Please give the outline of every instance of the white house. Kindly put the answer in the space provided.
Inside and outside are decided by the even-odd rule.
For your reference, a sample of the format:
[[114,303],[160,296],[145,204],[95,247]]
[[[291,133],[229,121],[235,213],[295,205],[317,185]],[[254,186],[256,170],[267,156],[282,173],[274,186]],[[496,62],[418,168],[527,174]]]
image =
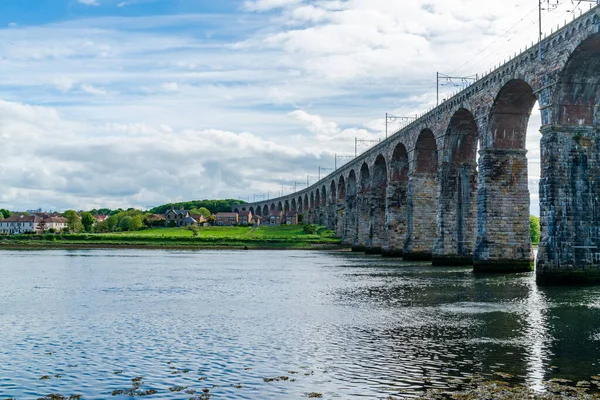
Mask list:
[[26,216],[22,214],[14,214],[10,217],[2,220],[0,220],[0,232],[7,234],[18,234],[30,232],[35,232],[39,223],[42,219],[35,215]]
[[26,216],[22,214],[13,214],[11,217],[0,220],[0,233],[7,234],[18,234],[34,232],[39,233],[42,225],[46,231],[52,228],[57,232],[64,230],[67,226],[67,219],[62,217],[52,217],[42,218],[36,215],[32,215]]

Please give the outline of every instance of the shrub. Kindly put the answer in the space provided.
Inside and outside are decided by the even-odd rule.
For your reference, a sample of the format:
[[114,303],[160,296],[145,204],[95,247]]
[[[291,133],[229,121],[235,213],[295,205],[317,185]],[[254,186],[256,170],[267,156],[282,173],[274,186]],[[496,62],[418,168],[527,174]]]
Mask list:
[[304,224],[303,226],[303,230],[305,234],[315,234],[317,231],[317,226],[312,224]]

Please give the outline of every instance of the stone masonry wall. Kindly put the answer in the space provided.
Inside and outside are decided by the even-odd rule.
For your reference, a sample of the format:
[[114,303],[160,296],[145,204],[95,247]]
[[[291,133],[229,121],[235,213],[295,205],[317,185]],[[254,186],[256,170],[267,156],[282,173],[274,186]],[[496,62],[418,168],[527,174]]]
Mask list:
[[530,201],[527,177],[527,159],[525,150],[481,150],[479,166],[478,215],[478,233],[474,256],[474,265],[476,271],[532,271],[533,258],[529,226],[529,217]]
[[437,220],[437,233],[433,253],[433,265],[471,265],[473,261],[473,251],[475,243],[477,212],[477,173],[474,165],[464,164],[457,166],[451,163],[444,163],[440,168],[439,174]]
[[409,178],[408,207],[408,212],[410,216],[406,241],[404,247],[403,255],[405,259],[418,260],[431,260],[435,235],[431,233],[436,231],[436,211],[437,181],[434,175],[416,173]]
[[386,210],[386,222],[382,252],[385,256],[396,257],[403,255],[403,250],[407,232],[407,222],[408,182],[397,182],[389,185],[387,189]]
[[548,283],[570,281],[590,281],[589,276],[597,280],[600,275],[600,207],[598,200],[600,196],[600,130],[587,127],[578,128],[552,127],[543,131],[542,152],[544,168],[540,185],[542,223],[542,234],[543,240],[539,248],[537,268],[538,279]]

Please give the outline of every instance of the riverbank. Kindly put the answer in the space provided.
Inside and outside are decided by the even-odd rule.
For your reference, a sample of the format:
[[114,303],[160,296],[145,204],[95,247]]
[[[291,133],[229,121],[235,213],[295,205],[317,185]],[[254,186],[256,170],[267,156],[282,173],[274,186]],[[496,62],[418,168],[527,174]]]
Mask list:
[[214,227],[200,228],[197,233],[186,229],[178,228],[157,228],[134,232],[124,232],[105,234],[68,234],[18,235],[4,236],[0,241],[0,249],[12,250],[17,249],[27,250],[32,249],[93,249],[110,248],[139,249],[170,249],[193,250],[200,249],[279,250],[338,250],[345,249],[339,238],[334,237],[332,232],[317,226],[314,233],[306,233],[301,226],[283,226],[281,227],[262,227],[255,229],[248,227]]

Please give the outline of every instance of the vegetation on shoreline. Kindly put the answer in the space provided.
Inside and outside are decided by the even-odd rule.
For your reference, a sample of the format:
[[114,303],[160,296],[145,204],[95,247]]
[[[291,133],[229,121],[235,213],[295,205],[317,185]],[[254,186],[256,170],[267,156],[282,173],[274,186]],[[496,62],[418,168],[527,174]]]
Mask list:
[[197,228],[196,233],[193,229],[181,228],[156,228],[132,232],[128,231],[122,232],[95,234],[55,234],[33,235],[29,234],[5,236],[0,242],[0,248],[69,247],[129,247],[152,248],[236,248],[259,249],[274,249],[333,248],[341,246],[341,240],[335,237],[333,232],[323,227],[313,225],[309,230],[302,226],[284,226],[276,227],[266,226],[257,228],[249,227],[207,227]]

